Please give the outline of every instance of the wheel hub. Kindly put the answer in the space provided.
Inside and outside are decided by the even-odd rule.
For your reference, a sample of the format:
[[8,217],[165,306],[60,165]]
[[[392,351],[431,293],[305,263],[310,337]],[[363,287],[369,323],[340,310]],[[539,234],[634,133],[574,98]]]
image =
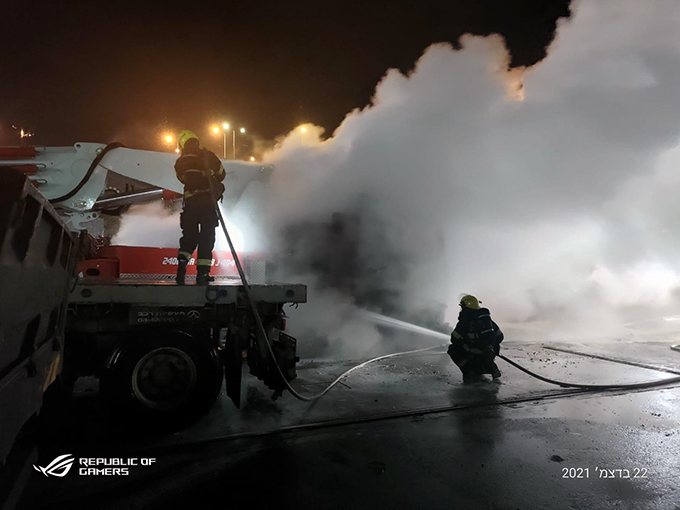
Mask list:
[[197,370],[194,362],[187,353],[179,349],[171,347],[164,347],[153,350],[140,359],[134,369],[132,376],[132,390],[136,399],[146,406],[153,409],[172,409],[184,403],[191,395],[196,384]]

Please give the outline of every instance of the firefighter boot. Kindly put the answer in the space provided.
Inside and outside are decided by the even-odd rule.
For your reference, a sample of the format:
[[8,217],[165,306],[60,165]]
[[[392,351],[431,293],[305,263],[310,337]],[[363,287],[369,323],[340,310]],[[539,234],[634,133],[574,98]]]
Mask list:
[[214,278],[209,275],[210,270],[210,266],[198,266],[197,270],[197,274],[196,285],[206,285],[214,281]]
[[185,285],[185,279],[187,263],[188,261],[185,259],[180,258],[178,261],[178,266],[177,270],[176,283],[179,285]]

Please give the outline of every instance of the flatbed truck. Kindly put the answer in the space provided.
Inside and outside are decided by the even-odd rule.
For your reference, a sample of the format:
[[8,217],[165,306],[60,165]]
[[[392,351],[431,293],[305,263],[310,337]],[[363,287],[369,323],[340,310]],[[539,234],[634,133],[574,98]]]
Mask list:
[[[23,426],[43,407],[43,395],[58,385],[61,394],[68,393],[79,376],[94,376],[99,379],[101,394],[116,417],[136,427],[184,426],[209,411],[223,386],[235,405],[240,408],[241,376],[244,366],[279,396],[285,387],[281,372],[288,381],[296,377],[296,339],[286,334],[285,305],[307,302],[306,285],[259,281],[248,286],[272,349],[265,349],[255,327],[255,318],[240,278],[223,278],[205,287],[190,281],[183,287],[164,277],[113,278],[99,273],[96,253],[90,234],[74,230],[74,226],[86,224],[107,207],[120,209],[134,201],[134,197],[162,196],[145,189],[123,193],[120,200],[103,199],[107,179],[102,175],[113,166],[143,182],[144,174],[134,173],[134,167],[153,169],[148,175],[158,175],[153,165],[154,153],[96,144],[76,144],[74,150],[0,149],[0,389],[0,463],[4,463]],[[234,186],[231,197],[235,201],[245,188],[240,172],[245,163],[224,164]],[[270,174],[271,168],[245,167],[246,180]],[[64,174],[73,182],[71,192],[65,184]],[[158,160],[168,165],[167,153]]]

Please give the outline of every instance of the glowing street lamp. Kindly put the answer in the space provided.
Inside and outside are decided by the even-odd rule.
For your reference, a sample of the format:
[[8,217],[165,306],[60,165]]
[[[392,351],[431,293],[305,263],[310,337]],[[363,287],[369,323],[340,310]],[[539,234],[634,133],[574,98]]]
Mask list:
[[251,162],[254,162],[255,161],[255,157],[251,156],[250,159]]
[[[226,132],[229,128],[229,124],[225,122],[220,126],[222,127],[223,139],[223,158],[226,159]],[[216,125],[212,126],[211,130],[213,134],[218,135],[220,132],[220,127]]]
[[303,126],[300,128],[302,133],[305,133],[306,131],[307,130],[305,126]]
[[[232,158],[236,160],[235,137],[236,130],[235,129],[231,131],[233,136],[232,139]],[[244,134],[246,133],[246,129],[242,127],[239,129],[240,133]]]
[[[226,159],[227,157],[227,133],[230,127],[229,123],[223,122],[221,126],[222,130],[223,138],[223,158]],[[219,134],[220,130],[220,126],[212,126],[212,130],[214,134]]]
[[171,146],[174,142],[175,144],[175,139],[172,133],[167,133],[162,134],[162,139],[165,144]]
[[23,147],[24,142],[23,138],[28,138],[34,136],[34,133],[30,131],[22,129],[17,128],[16,126],[12,125],[12,129],[19,131],[20,139],[21,137],[21,143]]
[[[230,128],[230,124],[226,122],[222,122],[221,129],[223,136],[223,156],[225,160],[227,157],[226,147],[227,145],[227,133]],[[235,159],[236,150],[235,146],[236,134],[236,129],[232,127],[232,159]],[[220,126],[214,125],[211,129],[214,134],[219,134],[220,130]],[[240,133],[245,134],[247,130],[243,127],[239,129]]]

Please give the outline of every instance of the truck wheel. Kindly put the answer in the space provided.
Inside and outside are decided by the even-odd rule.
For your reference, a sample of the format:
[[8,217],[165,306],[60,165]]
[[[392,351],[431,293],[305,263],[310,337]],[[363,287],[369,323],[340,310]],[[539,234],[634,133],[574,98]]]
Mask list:
[[115,352],[100,382],[102,395],[118,417],[137,428],[146,426],[176,429],[193,423],[210,410],[219,394],[222,383],[223,371],[220,359],[215,349],[199,339],[180,331],[154,332],[139,333]]

